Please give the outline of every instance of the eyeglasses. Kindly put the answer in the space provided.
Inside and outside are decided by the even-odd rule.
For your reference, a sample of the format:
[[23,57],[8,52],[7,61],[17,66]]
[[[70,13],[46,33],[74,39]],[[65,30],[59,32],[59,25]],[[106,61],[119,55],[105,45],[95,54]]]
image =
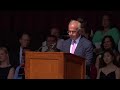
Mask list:
[[68,34],[73,33],[73,34],[79,31],[79,29],[75,31],[67,31]]

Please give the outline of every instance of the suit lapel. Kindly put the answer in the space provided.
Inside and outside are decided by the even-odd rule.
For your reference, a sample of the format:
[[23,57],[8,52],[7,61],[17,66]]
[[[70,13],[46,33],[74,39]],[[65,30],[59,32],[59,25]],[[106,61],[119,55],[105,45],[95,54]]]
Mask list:
[[17,54],[17,56],[18,60],[17,58],[17,63],[20,64],[20,47],[18,47],[16,52]]
[[79,49],[80,48],[82,47],[82,43],[84,42],[82,35],[77,46],[75,50],[75,55]]

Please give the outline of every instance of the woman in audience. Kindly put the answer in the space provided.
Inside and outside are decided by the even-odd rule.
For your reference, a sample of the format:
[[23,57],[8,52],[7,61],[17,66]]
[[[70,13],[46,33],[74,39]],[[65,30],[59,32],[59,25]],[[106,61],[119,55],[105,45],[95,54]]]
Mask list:
[[97,79],[120,79],[120,67],[119,69],[116,65],[116,59],[112,50],[105,50],[101,59],[103,62],[102,61],[102,66],[99,70],[97,75]]
[[9,55],[7,50],[8,49],[4,47],[0,47],[0,79],[13,79],[14,75],[14,73],[15,69],[13,68],[9,62]]
[[101,49],[98,53],[94,54],[94,58],[93,63],[91,66],[91,69],[90,74],[92,79],[95,79],[97,75],[97,73],[99,69],[99,67],[100,69],[102,64],[101,63],[101,57],[104,51],[109,49],[113,51],[115,55],[115,56],[117,59],[117,66],[120,66],[120,63],[119,58],[117,58],[119,55],[117,49],[115,47],[115,43],[112,37],[113,36],[108,36],[108,35],[104,37],[102,41],[101,48]]
[[104,51],[109,49],[113,51],[115,55],[116,58],[118,56],[118,52],[116,48],[115,47],[115,43],[112,37],[113,36],[105,36],[102,41],[101,48],[101,52],[100,50],[99,54],[95,55],[97,56],[95,65],[97,69],[98,70],[101,66],[100,60],[102,59],[100,59],[102,54],[103,54]]
[[102,42],[102,40],[104,37],[104,36],[108,35],[112,36],[116,45],[115,46],[119,45],[118,44],[118,42],[120,38],[120,33],[118,29],[114,26],[112,24],[111,15],[109,14],[105,14],[104,16],[103,14],[102,21],[102,27],[98,30],[96,31],[94,35],[92,40],[94,45],[96,46],[96,49],[99,49]]

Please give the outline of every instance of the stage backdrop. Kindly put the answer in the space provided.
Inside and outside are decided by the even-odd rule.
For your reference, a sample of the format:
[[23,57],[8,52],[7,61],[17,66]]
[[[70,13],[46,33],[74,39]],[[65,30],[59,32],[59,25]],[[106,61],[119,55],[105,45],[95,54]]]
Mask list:
[[4,45],[3,44],[10,46],[9,47],[13,46],[17,46],[18,44],[18,37],[20,33],[26,31],[30,33],[31,33],[32,39],[32,44],[31,42],[33,48],[35,49],[39,48],[40,45],[41,47],[41,42],[45,40],[45,38],[48,33],[50,28],[56,26],[60,28],[61,32],[61,34],[65,34],[67,30],[68,23],[71,19],[75,19],[80,17],[82,16],[86,17],[87,20],[91,28],[95,31],[97,26],[98,26],[102,23],[100,23],[100,18],[103,13],[108,12],[112,14],[113,16],[113,20],[118,27],[120,27],[120,12],[118,11],[83,11],[79,10],[75,11],[71,10],[59,11],[49,10],[51,11],[43,10],[32,10],[26,11],[28,10],[19,11],[21,10],[15,11],[5,10],[3,11],[4,10],[0,11],[0,45]]

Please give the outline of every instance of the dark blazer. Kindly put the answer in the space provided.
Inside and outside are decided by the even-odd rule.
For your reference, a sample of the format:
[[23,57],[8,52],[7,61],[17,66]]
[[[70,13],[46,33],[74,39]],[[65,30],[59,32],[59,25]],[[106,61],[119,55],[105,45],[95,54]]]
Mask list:
[[20,65],[19,55],[20,49],[20,47],[16,48],[11,48],[9,53],[10,63],[10,64],[16,68],[16,67]]
[[[86,37],[81,36],[80,40],[77,46],[74,54],[78,56],[82,57],[86,59],[86,64],[89,65],[91,64],[93,57],[93,47],[92,42],[85,38]],[[62,46],[61,51],[63,52],[70,53],[70,47],[72,40],[70,39],[66,39],[68,40],[65,40]]]
[[[10,49],[9,55],[10,59],[10,64],[14,66],[15,67],[19,66],[20,64],[20,58],[19,60],[20,54],[20,46],[16,47],[15,49],[15,47]],[[29,51],[32,51],[32,48],[31,47],[27,47],[31,50]]]

